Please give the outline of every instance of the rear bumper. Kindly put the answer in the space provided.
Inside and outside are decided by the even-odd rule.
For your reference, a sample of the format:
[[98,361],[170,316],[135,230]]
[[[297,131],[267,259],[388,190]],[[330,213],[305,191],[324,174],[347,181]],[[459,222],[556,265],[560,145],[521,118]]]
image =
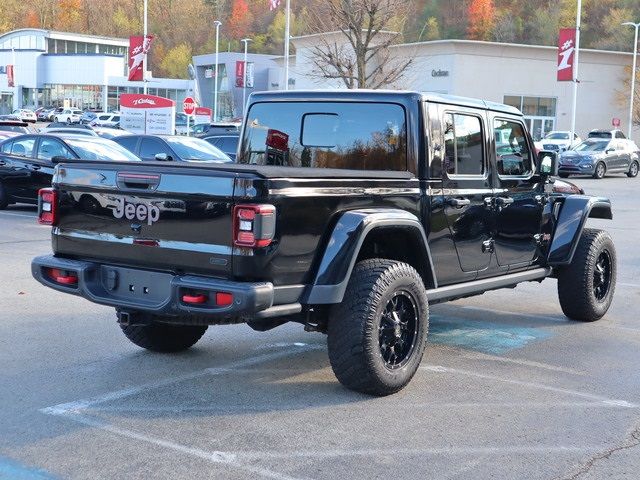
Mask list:
[[[301,311],[300,303],[274,304],[278,300],[273,284],[266,282],[237,282],[207,277],[186,275],[180,276],[171,273],[130,268],[62,258],[49,255],[34,258],[32,262],[32,276],[44,285],[62,292],[80,296],[92,302],[115,307],[127,311],[140,311],[167,316],[196,316],[209,319],[213,323],[236,320],[241,321],[296,313]],[[48,273],[51,269],[60,270],[77,277],[77,282],[71,285],[58,283]],[[206,302],[199,304],[189,304],[182,300],[185,295],[203,295],[207,298]],[[216,305],[216,293],[224,293],[233,295],[233,301],[228,305]]]

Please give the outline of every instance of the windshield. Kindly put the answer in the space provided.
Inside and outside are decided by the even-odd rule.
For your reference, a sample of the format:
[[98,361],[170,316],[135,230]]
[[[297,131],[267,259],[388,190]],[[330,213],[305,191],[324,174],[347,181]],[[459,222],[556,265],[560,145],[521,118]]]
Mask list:
[[600,152],[605,150],[609,142],[607,141],[585,141],[575,147],[574,151],[585,151]]
[[544,138],[548,140],[568,140],[569,138],[569,134],[564,132],[552,132],[547,135]]
[[187,137],[181,138],[169,137],[165,139],[182,160],[195,161],[210,161],[222,163],[232,162],[230,158],[220,150],[202,139]]
[[84,160],[102,160],[125,161],[140,161],[140,159],[124,148],[116,143],[109,140],[105,140],[77,138],[66,138],[65,141],[69,146],[73,148],[80,158]]
[[0,131],[8,131],[13,132],[24,133],[25,134],[30,133],[28,128],[27,127],[12,125],[0,125]]
[[187,122],[187,117],[185,114],[181,113],[178,113],[177,112],[175,121],[176,125],[181,126],[186,126]]
[[588,136],[591,138],[612,138],[612,136],[611,132],[605,131],[593,131],[595,132],[590,132]]

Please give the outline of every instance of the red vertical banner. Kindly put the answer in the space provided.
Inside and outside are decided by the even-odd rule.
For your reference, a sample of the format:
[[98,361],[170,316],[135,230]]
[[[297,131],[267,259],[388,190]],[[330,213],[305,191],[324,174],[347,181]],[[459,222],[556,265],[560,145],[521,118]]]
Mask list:
[[561,29],[559,33],[558,50],[557,75],[557,81],[573,81],[573,68],[576,46],[576,30],[572,28],[570,29]]
[[144,55],[147,54],[150,48],[153,37],[154,36],[148,35],[146,37],[142,36],[130,36],[129,53],[129,58],[128,62],[129,68],[129,72],[128,81],[143,81],[143,65]]
[[245,65],[244,61],[236,61],[236,87],[244,87]]
[[6,69],[7,77],[8,87],[14,87],[15,85],[14,69],[14,65],[7,65]]

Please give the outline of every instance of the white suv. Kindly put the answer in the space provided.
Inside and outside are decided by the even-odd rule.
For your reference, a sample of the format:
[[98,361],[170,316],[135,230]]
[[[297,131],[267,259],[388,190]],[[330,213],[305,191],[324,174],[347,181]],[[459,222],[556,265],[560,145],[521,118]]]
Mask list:
[[83,112],[79,110],[75,109],[65,109],[60,113],[56,114],[54,121],[56,122],[60,122],[69,124],[74,123],[79,123]]
[[107,113],[99,114],[95,119],[90,122],[90,126],[95,126],[112,127],[120,122],[120,113],[116,112],[111,113]]

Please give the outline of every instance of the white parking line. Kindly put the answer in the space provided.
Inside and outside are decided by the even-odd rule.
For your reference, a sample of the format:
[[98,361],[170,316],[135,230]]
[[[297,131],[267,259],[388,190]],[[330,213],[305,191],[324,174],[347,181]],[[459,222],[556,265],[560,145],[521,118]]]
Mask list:
[[614,399],[594,394],[542,384],[518,380],[480,373],[477,372],[440,366],[421,366],[420,369],[432,372],[443,373],[451,373],[476,377],[489,380],[493,380],[505,383],[531,388],[544,390],[571,395],[604,403],[610,405],[628,408],[639,408],[639,405],[623,400]]

